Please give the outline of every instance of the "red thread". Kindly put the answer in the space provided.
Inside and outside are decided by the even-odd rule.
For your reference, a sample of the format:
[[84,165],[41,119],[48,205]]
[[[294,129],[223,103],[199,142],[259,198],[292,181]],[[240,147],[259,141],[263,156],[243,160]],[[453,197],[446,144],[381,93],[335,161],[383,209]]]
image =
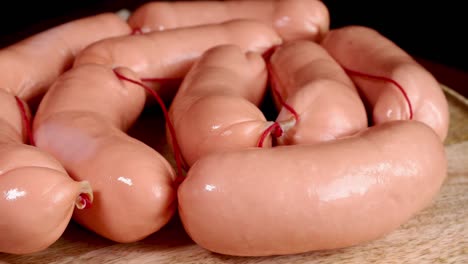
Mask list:
[[280,45],[277,45],[273,46],[266,50],[262,55],[263,59],[267,62],[269,62],[271,57],[275,51],[276,51],[279,46]]
[[395,85],[400,91],[403,95],[408,105],[409,109],[409,119],[412,120],[413,116],[413,112],[412,105],[406,92],[402,86],[399,83],[392,79],[384,76],[381,76],[373,75],[357,71],[349,69],[343,66],[342,67],[348,74],[366,78],[374,79],[382,81],[389,82]]
[[174,154],[176,162],[178,176],[175,182],[180,182],[183,180],[177,179],[179,177],[183,177],[183,165],[179,145],[177,141],[175,130],[169,117],[168,111],[163,101],[159,95],[153,90],[141,82],[126,77],[119,73],[114,69],[114,72],[118,78],[132,83],[140,86],[152,95],[156,100],[160,106],[164,114],[169,130],[171,134],[172,141],[174,148]]
[[86,209],[91,208],[93,203],[91,201],[90,197],[87,195],[83,193],[79,195],[81,199],[81,200],[84,204],[83,210],[84,209]]
[[[32,131],[31,124],[31,123],[26,113],[26,109],[24,104],[22,100],[15,96],[16,101],[21,113],[23,125],[25,127],[27,135],[28,143],[33,146],[35,146],[35,143]],[[85,207],[84,205],[83,209],[89,208],[93,205],[88,195],[84,194],[79,194],[80,198],[84,201]]]
[[278,122],[275,122],[267,128],[262,134],[258,142],[257,147],[263,148],[263,144],[268,135],[270,134],[274,137],[280,137],[283,133],[283,131],[281,127]]
[[140,28],[136,28],[132,30],[131,35],[139,35],[143,34],[143,32]]
[[23,101],[16,96],[15,97],[16,101],[18,106],[19,107],[22,119],[23,125],[25,127],[28,141],[29,144],[35,146],[35,144],[31,126],[31,123],[26,113],[26,109],[24,104]]
[[[275,83],[274,79],[278,79],[273,70],[270,61],[271,57],[278,47],[279,46],[274,46],[262,53],[262,56],[266,62],[266,66],[268,75],[268,79],[269,79],[271,83],[271,87],[280,104],[286,109],[293,115],[296,122],[299,120],[299,115],[292,106],[286,103],[284,99],[281,95]],[[275,122],[265,130],[262,134],[258,142],[257,147],[262,147],[265,140],[269,134],[276,138],[280,137],[284,132],[279,123]]]
[[299,121],[299,115],[295,110],[293,107],[286,103],[284,99],[282,97],[279,91],[275,85],[273,85],[273,91],[277,97],[281,105],[289,111],[294,117],[296,121]]
[[276,50],[277,46],[275,46],[267,50],[263,55],[263,57],[266,61],[266,66],[269,78],[267,78],[271,81],[271,85],[273,92],[277,98],[280,104],[285,108],[293,115],[296,120],[296,122],[299,121],[299,115],[295,110],[293,107],[286,103],[284,99],[281,95],[277,86],[274,80],[278,80],[278,78],[275,74],[272,68],[270,61],[270,59],[275,50]]

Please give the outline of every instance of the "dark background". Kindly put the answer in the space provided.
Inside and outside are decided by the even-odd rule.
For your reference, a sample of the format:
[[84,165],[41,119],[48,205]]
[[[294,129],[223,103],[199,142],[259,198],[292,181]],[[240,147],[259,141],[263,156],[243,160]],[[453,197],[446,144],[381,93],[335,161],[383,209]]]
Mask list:
[[[435,2],[423,1],[362,1],[340,0],[323,0],[329,9],[331,18],[331,28],[339,27],[352,24],[368,26],[377,30],[414,56],[453,67],[463,72],[468,72],[468,42],[466,38],[468,34],[465,10],[462,6],[463,1],[439,1]],[[4,15],[0,19],[0,47],[6,46],[33,34],[68,21],[82,17],[108,11],[117,11],[123,8],[134,9],[149,0],[70,0],[68,1],[9,1],[1,4]]]

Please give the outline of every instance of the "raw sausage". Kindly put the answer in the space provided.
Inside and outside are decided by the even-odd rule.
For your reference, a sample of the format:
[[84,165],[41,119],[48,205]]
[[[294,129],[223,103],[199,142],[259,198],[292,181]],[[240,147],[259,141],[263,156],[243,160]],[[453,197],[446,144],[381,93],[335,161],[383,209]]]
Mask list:
[[[441,139],[445,140],[448,130],[449,117],[447,102],[440,86],[435,78],[404,51],[392,42],[373,29],[360,26],[350,26],[332,30],[324,39],[322,44],[325,48],[342,66],[346,68],[351,77],[366,99],[372,110],[373,124],[379,124],[391,120],[414,119],[425,123],[434,129]],[[384,78],[391,79],[401,86],[410,103],[405,100],[405,96],[393,82],[383,81]],[[381,78],[362,77],[359,73],[376,76]]]
[[83,64],[73,68],[58,78],[41,102],[34,121],[34,134],[37,146],[49,152],[61,162],[74,179],[89,181],[95,192],[95,202],[93,207],[83,212],[75,212],[74,219],[82,225],[107,238],[119,242],[131,242],[139,240],[160,229],[170,218],[175,210],[174,171],[168,162],[153,149],[124,133],[133,123],[143,109],[146,96],[145,91],[137,85],[118,79],[114,71],[133,79],[139,79],[134,72],[126,68],[113,69],[109,66],[94,64]]
[[[282,40],[272,29],[261,23],[251,20],[237,20],[215,25],[203,25],[195,27],[175,29],[161,32],[153,32],[145,34],[119,37],[103,40],[90,46],[77,56],[74,65],[93,63],[107,65],[128,67],[137,73],[140,78],[175,79],[182,79],[195,61],[208,49],[218,45],[227,44],[239,45],[245,51],[263,52],[276,45],[281,44]],[[176,89],[168,89],[158,85],[151,87],[158,90],[163,98],[173,97]]]
[[181,151],[186,163],[190,166],[202,156],[212,152],[223,151],[248,147],[254,147],[263,132],[269,124],[258,107],[262,101],[266,91],[267,73],[264,61],[260,54],[250,52],[246,54],[238,47],[233,45],[223,45],[208,50],[195,64],[187,74],[170,107],[170,117],[173,122]]
[[[278,47],[272,55],[269,62],[270,76],[277,106],[281,110],[276,121],[282,126],[283,134],[276,140],[280,144],[308,144],[332,140],[342,137],[351,135],[367,127],[367,116],[364,106],[354,85],[339,64],[318,44],[305,40],[299,40],[286,43]],[[290,109],[281,105],[282,100],[296,112],[291,114]]]
[[[134,69],[137,73],[132,74],[137,81],[142,76],[155,76],[163,78],[182,78],[197,57],[210,47],[224,43],[234,43],[246,50],[262,52],[282,41],[273,30],[259,22],[251,21],[232,21],[221,25],[202,26],[194,28],[107,39],[90,46],[77,56],[73,69],[59,78],[42,102],[35,119],[34,128],[37,145],[53,154],[76,179],[88,179],[99,194],[96,198],[96,205],[85,214],[77,213],[74,218],[85,226],[107,238],[120,242],[130,242],[139,240],[156,231],[166,223],[174,212],[174,200],[175,194],[173,188],[174,172],[167,162],[156,152],[122,132],[128,129],[143,109],[144,99],[137,95],[145,95],[144,90],[134,85],[129,88],[122,86],[110,68],[122,65]],[[133,168],[143,168],[138,177],[131,176]],[[132,217],[124,217],[129,210],[135,211]],[[153,200],[151,207],[139,206]],[[120,153],[115,158],[105,153]],[[117,149],[124,150],[127,155],[123,155]],[[76,158],[82,152],[85,158]],[[109,178],[111,182],[101,180]],[[155,46],[160,48],[155,52]],[[140,159],[134,156],[141,155]]]
[[23,254],[35,252],[45,249],[53,243],[61,236],[69,222],[75,206],[79,209],[83,209],[93,201],[93,194],[89,183],[84,181],[79,182],[71,180],[64,168],[51,156],[34,147],[23,144],[26,139],[26,134],[23,126],[22,117],[17,105],[18,101],[10,93],[0,89],[0,104],[2,108],[2,114],[0,120],[0,210],[2,217],[0,217],[0,252]]
[[131,32],[129,26],[115,14],[106,13],[72,21],[37,34],[1,50],[0,51],[0,71],[5,73],[0,82],[0,104],[2,108],[0,119],[0,190],[3,195],[0,201],[0,210],[2,214],[0,221],[0,252],[23,254],[35,252],[45,249],[60,237],[68,224],[75,206],[79,209],[87,208],[93,200],[93,193],[87,181],[73,181],[59,162],[50,155],[34,147],[23,144],[28,141],[28,123],[23,120],[32,118],[27,103],[44,94],[50,84],[62,73],[71,66],[75,54],[94,41]]
[[110,13],[106,13],[98,15],[87,17],[69,22],[50,29],[35,35],[1,50],[0,51],[0,72],[5,73],[0,83],[0,89],[4,89],[12,94],[16,95],[27,101],[37,96],[43,95],[50,85],[59,75],[70,67],[76,54],[81,50],[93,42],[110,37],[129,34],[131,31],[130,27],[121,19],[117,15]]
[[321,1],[313,0],[291,0],[269,1],[249,0],[251,1],[203,1],[151,2],[143,5],[135,10],[128,20],[129,25],[135,29],[140,29],[144,32],[156,30],[162,30],[206,24],[214,24],[237,19],[255,19],[261,21],[275,29],[284,40],[302,39],[319,40],[322,36],[326,34],[329,28],[329,15],[327,7]]
[[446,163],[443,145],[432,129],[419,121],[391,121],[368,129],[351,137],[313,145],[280,146],[273,148],[241,150],[204,156],[194,164],[178,191],[179,211],[185,230],[195,242],[208,250],[223,254],[245,256],[259,256],[297,253],[315,250],[332,249],[350,246],[379,238],[395,229],[429,204],[439,189],[446,175]]
[[145,34],[125,36],[110,38],[92,44],[77,56],[74,65],[93,63],[97,64],[127,67],[138,73],[140,77],[177,78],[183,78],[193,63],[197,59],[208,49],[223,44],[232,44],[240,46],[245,51],[264,52],[273,46],[281,44],[282,40],[272,29],[261,23],[251,20],[237,20],[219,24],[176,29],[160,32],[153,32]]
[[[84,214],[77,212],[74,217],[80,223],[101,235],[117,242],[130,242],[139,240],[156,231],[168,222],[174,211],[174,172],[167,161],[156,152],[147,146],[123,133],[131,126],[144,107],[145,93],[142,88],[124,81],[120,81],[111,69],[118,66],[128,66],[125,71],[137,81],[143,76],[167,78],[182,78],[193,62],[209,47],[223,43],[234,43],[246,50],[263,51],[282,41],[273,30],[258,22],[250,21],[233,21],[222,25],[215,25],[138,35],[111,38],[103,40],[88,47],[77,56],[73,68],[58,79],[41,103],[34,124],[35,138],[38,146],[53,154],[76,179],[88,179],[98,194],[96,197],[96,205]],[[134,212],[131,217],[125,214],[130,211]]]
[[[2,235],[0,239],[0,252],[19,254],[26,254],[40,251],[50,246],[62,235],[70,220],[75,207],[82,210],[86,205],[80,195],[85,193],[92,202],[92,191],[90,185],[85,181],[78,182],[71,180],[67,174],[52,157],[47,157],[42,153],[38,152],[34,147],[24,145],[21,149],[14,144],[0,144],[0,171],[0,191],[2,195],[0,202],[0,210],[2,214],[0,221],[0,231]],[[55,168],[50,168],[52,164],[56,165]]]

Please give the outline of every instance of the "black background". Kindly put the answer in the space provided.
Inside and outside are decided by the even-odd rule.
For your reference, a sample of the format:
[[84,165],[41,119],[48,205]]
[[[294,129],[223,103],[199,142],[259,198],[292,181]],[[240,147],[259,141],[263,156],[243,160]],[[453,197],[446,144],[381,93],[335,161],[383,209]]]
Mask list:
[[[323,0],[330,12],[331,20],[331,28],[354,24],[372,27],[393,41],[412,55],[450,66],[468,72],[468,43],[466,39],[468,35],[467,23],[468,9],[463,7],[463,1],[439,1],[435,2],[423,1],[362,1],[340,0]],[[61,1],[2,1],[2,10],[4,14],[0,19],[0,47],[4,47],[35,33],[71,20],[86,16],[108,11],[114,12],[124,8],[132,10],[149,0],[67,0]]]

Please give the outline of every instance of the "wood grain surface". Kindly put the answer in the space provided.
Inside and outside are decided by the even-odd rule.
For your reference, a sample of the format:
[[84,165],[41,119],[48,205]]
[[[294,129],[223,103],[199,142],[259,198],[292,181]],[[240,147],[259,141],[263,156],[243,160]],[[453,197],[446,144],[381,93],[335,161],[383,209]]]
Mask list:
[[[251,264],[266,263],[392,263],[468,263],[468,105],[466,99],[449,89],[444,87],[450,107],[451,123],[448,137],[445,143],[448,160],[448,176],[439,194],[432,205],[419,213],[401,227],[382,238],[366,244],[339,250],[315,252],[294,255],[250,258],[225,256],[211,253],[194,244],[184,231],[177,216],[163,229],[140,242],[128,244],[118,244],[105,239],[71,222],[62,237],[47,250],[29,255],[19,255],[0,254],[0,263],[53,263],[57,264],[70,263],[168,263],[247,263]],[[164,124],[159,111],[146,112],[129,133],[161,152],[167,152],[164,140]]]

